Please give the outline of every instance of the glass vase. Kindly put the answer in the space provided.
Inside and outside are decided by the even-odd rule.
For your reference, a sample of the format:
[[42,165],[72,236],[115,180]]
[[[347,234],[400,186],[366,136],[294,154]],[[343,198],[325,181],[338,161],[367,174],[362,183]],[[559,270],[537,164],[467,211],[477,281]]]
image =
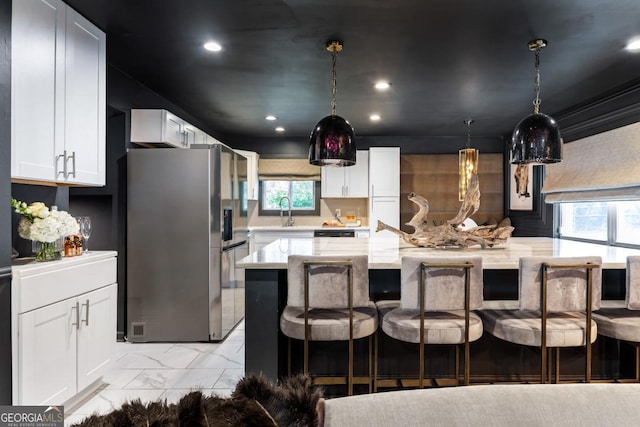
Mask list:
[[53,242],[32,241],[32,250],[34,254],[36,261],[51,261],[58,260],[62,258],[63,245],[63,239],[59,239]]

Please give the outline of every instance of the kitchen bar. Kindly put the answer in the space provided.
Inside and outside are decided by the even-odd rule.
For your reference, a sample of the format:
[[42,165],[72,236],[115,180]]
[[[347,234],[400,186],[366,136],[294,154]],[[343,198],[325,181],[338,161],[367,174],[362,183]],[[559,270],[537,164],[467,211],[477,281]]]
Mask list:
[[399,297],[401,257],[405,255],[417,255],[449,257],[459,255],[479,255],[483,258],[484,300],[518,300],[518,265],[520,257],[529,256],[562,257],[595,256],[602,257],[603,277],[603,299],[624,299],[626,256],[640,255],[640,250],[617,247],[560,239],[537,237],[512,237],[505,246],[492,248],[448,249],[417,248],[396,237],[375,234],[369,238],[302,238],[280,239],[240,260],[236,266],[245,269],[246,291],[246,345],[245,372],[261,372],[270,378],[278,378],[286,374],[286,339],[279,330],[279,317],[286,302],[287,282],[287,260],[289,255],[369,255],[370,297],[375,301],[383,299],[395,299]]

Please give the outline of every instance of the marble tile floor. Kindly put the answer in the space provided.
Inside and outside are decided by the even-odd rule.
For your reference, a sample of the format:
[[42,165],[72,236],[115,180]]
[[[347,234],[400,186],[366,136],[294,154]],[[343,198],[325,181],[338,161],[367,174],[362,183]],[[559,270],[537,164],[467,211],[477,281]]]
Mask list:
[[245,333],[243,319],[225,340],[219,343],[132,343],[118,342],[117,347],[117,356],[115,364],[104,378],[105,385],[71,412],[65,414],[65,426],[69,426],[80,421],[90,414],[96,413],[105,414],[119,407],[124,402],[138,397],[144,402],[160,399],[166,399],[168,403],[174,403],[190,391],[198,389],[207,394],[214,393],[223,397],[230,395],[237,382],[244,374]]

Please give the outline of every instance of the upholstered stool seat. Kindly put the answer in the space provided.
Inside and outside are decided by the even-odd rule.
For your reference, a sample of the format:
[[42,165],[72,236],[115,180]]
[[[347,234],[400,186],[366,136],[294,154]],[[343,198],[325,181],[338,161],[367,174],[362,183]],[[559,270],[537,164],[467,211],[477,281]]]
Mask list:
[[[523,345],[541,347],[541,312],[514,310],[510,312],[502,310],[490,310],[484,309],[480,311],[485,330],[492,335],[503,340]],[[547,317],[547,334],[546,343],[547,347],[572,347],[585,345],[585,318],[584,314],[572,312],[549,313]],[[591,342],[595,342],[597,335],[597,327],[596,322],[591,320]]]
[[604,336],[620,340],[632,342],[640,342],[640,312],[630,310],[626,308],[603,308],[593,313],[593,317],[598,325],[598,333]]
[[[312,341],[349,341],[349,308],[344,309],[313,309],[309,310],[308,324],[310,329],[308,339]],[[367,306],[353,308],[353,339],[358,339],[370,336],[375,332],[378,326],[378,318],[375,303],[369,301]],[[304,340],[305,336],[304,329],[304,308],[287,306],[282,313],[280,321],[280,327],[285,336],[295,339]]]
[[[412,343],[420,343],[420,315],[419,310],[405,309],[401,308],[399,300],[378,302],[378,308],[381,318],[381,328],[387,335],[395,339]],[[463,309],[438,312],[425,312],[424,323],[424,344],[463,344],[465,340],[464,332],[465,324],[465,313]],[[470,313],[469,322],[469,341],[479,340],[483,332],[483,322],[476,313]]]

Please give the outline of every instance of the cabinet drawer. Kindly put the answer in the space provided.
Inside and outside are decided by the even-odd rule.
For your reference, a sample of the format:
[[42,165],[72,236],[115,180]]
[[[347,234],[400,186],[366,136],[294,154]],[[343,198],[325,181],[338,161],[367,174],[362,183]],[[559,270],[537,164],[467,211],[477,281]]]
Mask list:
[[18,303],[17,313],[22,313],[94,290],[116,282],[117,278],[117,259],[113,257],[67,266],[61,266],[57,269],[16,277],[13,281]]

